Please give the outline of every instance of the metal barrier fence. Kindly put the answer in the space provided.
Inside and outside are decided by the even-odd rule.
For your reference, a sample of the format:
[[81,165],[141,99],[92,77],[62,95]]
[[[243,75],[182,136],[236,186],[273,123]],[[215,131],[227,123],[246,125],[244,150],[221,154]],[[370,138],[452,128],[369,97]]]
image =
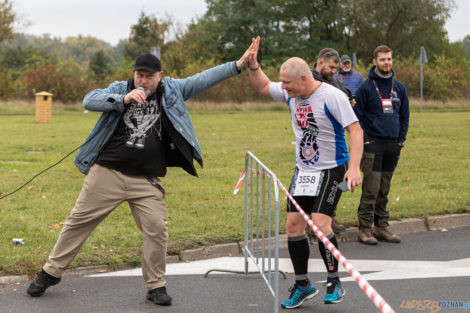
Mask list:
[[[245,179],[245,244],[244,248],[245,262],[245,272],[238,272],[248,274],[248,258],[252,259],[268,285],[269,289],[274,297],[274,312],[278,313],[278,278],[280,273],[286,278],[283,272],[278,270],[279,226],[279,197],[277,185],[283,190],[318,238],[319,238],[348,272],[364,292],[382,313],[396,313],[393,309],[361,274],[352,265],[321,231],[299,205],[276,176],[268,169],[252,154],[249,151],[246,156],[245,167],[234,191],[234,195],[238,192],[244,179]],[[261,239],[263,246],[262,250],[258,244],[260,239],[259,224],[259,180],[260,176],[262,180],[262,221],[264,221],[265,203],[265,178],[268,177],[269,195],[269,207],[268,212],[271,212],[271,186],[274,186],[275,202],[275,260],[274,280],[271,280],[271,276],[266,277],[265,264],[265,229],[263,223]],[[253,193],[256,192],[256,236],[254,236],[254,228]],[[271,251],[268,249],[268,255],[269,263],[268,273],[271,274]],[[262,252],[262,266],[260,270],[259,253],[260,249]],[[255,189],[254,191],[253,173],[257,176]],[[250,214],[251,219],[249,219],[248,212],[248,203],[250,203]],[[253,159],[256,163],[256,169],[253,168]],[[268,229],[268,238],[270,238],[271,231]],[[248,180],[250,180],[250,190],[248,190]],[[255,237],[257,245],[253,244]],[[271,224],[271,215],[268,218]],[[221,270],[227,272],[236,272],[234,271],[229,271]],[[248,240],[249,236],[251,239],[250,243]],[[246,178],[245,175],[251,175]],[[261,172],[258,167],[262,168]],[[211,271],[210,269],[205,276]],[[250,228],[248,221],[250,221]]]
[[[277,183],[282,190],[283,190],[310,227],[314,232],[315,234],[331,252],[338,261],[347,271],[373,303],[380,309],[382,313],[396,313],[393,309],[361,274],[352,265],[333,244],[320,230],[309,216],[302,209],[280,181],[278,178]],[[239,189],[244,178],[245,171],[244,170],[235,189],[234,194]],[[263,175],[258,171],[256,171],[257,175]]]
[[[245,274],[250,274],[259,273],[267,284],[268,288],[274,299],[274,312],[278,313],[279,309],[279,295],[278,288],[279,272],[285,278],[285,274],[279,270],[279,191],[277,181],[277,176],[262,163],[258,158],[248,151],[245,158],[245,169],[239,182],[240,184],[244,176],[245,180],[245,236],[243,252],[244,252],[244,271],[240,271],[216,269],[212,269],[205,273],[205,278],[211,271]],[[249,259],[253,262],[258,271],[249,271]]]

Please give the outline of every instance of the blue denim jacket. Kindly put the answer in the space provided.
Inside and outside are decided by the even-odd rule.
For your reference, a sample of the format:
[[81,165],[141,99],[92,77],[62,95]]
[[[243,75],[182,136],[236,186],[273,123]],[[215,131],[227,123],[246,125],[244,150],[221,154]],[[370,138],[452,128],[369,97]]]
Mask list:
[[[193,125],[188,113],[185,101],[222,81],[239,73],[234,62],[230,62],[207,70],[185,79],[174,79],[169,77],[163,78],[163,83],[165,92],[162,101],[162,106],[170,121],[176,129],[194,149],[196,153],[196,159],[201,166],[203,165],[201,149],[198,142]],[[75,157],[74,162],[80,172],[87,174],[105,145],[113,134],[125,110],[123,99],[127,91],[127,81],[113,82],[105,89],[96,89],[88,93],[84,98],[83,105],[87,110],[103,112],[95,126]]]

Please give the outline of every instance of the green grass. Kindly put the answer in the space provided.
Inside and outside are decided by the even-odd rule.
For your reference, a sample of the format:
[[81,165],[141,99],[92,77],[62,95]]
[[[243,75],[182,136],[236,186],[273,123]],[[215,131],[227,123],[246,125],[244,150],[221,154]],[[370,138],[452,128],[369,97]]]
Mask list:
[[[439,101],[435,100],[423,100],[422,111],[425,112],[470,112],[470,101],[467,99],[460,99],[458,100],[454,100],[446,102]],[[413,112],[421,112],[421,104],[419,98],[410,98],[410,110]]]
[[[200,178],[195,178],[176,168],[170,168],[163,181],[168,193],[166,200],[169,215],[170,253],[175,254],[188,248],[243,239],[244,227],[243,190],[235,197],[232,192],[242,170],[246,151],[251,151],[276,174],[287,187],[294,167],[294,138],[288,111],[283,107],[265,105],[261,110],[249,107],[226,106],[224,110],[203,110],[191,106],[191,115],[204,155],[204,169],[197,168]],[[449,213],[470,212],[470,200],[468,196],[470,171],[470,113],[452,113],[412,113],[408,139],[393,179],[389,205],[392,220]],[[54,244],[62,227],[62,223],[72,208],[83,184],[84,176],[77,172],[71,157],[39,177],[22,190],[0,201],[0,274],[31,274],[41,268]],[[58,110],[50,124],[35,123],[33,115],[0,115],[0,176],[0,192],[6,194],[81,144],[95,123],[99,115],[95,113],[84,114],[80,108]],[[72,267],[102,264],[116,266],[121,263],[136,264],[140,262],[141,237],[127,205],[123,203],[93,232],[74,261]],[[360,188],[356,192],[344,194],[339,205],[338,219],[349,226],[357,225],[356,211],[360,195]],[[281,194],[281,233],[285,226],[285,195]],[[16,246],[11,244],[11,238],[25,238],[26,246]]]

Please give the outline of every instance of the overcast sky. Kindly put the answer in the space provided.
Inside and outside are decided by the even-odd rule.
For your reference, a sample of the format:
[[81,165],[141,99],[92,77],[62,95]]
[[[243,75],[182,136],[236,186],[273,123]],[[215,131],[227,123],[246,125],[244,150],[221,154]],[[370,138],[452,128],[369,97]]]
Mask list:
[[[152,14],[159,18],[163,18],[168,14],[176,21],[182,24],[186,24],[204,14],[207,8],[204,0],[76,0],[13,0],[14,8],[21,20],[29,20],[30,26],[20,26],[19,31],[39,35],[47,33],[54,37],[60,37],[64,39],[69,36],[86,35],[91,35],[115,45],[120,39],[128,38],[131,25],[135,25],[142,10],[148,15]],[[451,42],[462,39],[470,33],[470,20],[468,16],[470,9],[470,0],[455,0],[459,8],[452,10],[452,16],[445,25]]]

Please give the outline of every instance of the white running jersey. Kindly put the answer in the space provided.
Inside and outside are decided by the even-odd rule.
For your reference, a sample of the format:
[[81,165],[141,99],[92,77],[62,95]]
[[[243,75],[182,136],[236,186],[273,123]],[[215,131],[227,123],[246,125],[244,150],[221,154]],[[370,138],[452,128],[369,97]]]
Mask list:
[[272,82],[269,87],[271,97],[276,101],[286,102],[290,110],[293,130],[296,138],[296,163],[300,170],[310,172],[334,168],[347,162],[349,158],[347,147],[344,134],[344,128],[350,125],[358,120],[345,94],[338,89],[323,82],[316,91],[306,98],[297,97],[292,99],[288,97],[287,91],[283,90],[281,82],[274,83]]

